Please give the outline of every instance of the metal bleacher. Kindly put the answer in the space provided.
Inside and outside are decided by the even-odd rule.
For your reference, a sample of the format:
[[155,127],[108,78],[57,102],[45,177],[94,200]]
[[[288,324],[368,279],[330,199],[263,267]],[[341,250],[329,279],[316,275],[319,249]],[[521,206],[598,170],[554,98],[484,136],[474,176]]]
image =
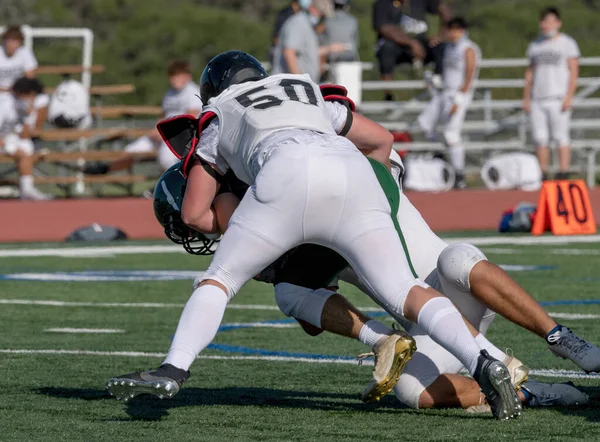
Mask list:
[[[480,80],[476,83],[475,98],[469,109],[463,130],[463,136],[468,156],[468,172],[478,171],[483,161],[494,153],[510,151],[533,151],[533,146],[529,134],[530,130],[528,119],[521,109],[520,91],[524,85],[523,74],[528,62],[526,58],[482,60]],[[417,115],[426,107],[429,98],[424,81],[420,80],[388,81],[361,81],[361,91],[375,91],[384,90],[421,92],[418,97],[407,101],[390,102],[386,101],[361,101],[358,110],[393,131],[410,131],[418,140],[410,143],[396,143],[395,149],[416,153],[444,151],[443,143],[419,140],[421,131],[416,122]],[[600,98],[592,97],[600,88],[600,77],[580,77],[578,83],[578,91],[573,103],[573,116],[571,126],[573,161],[572,172],[585,175],[588,187],[594,187],[596,179],[597,153],[600,149]],[[500,78],[486,79],[486,71],[492,70],[497,71],[512,67],[513,78]],[[588,57],[580,59],[580,67],[600,67],[600,57]],[[362,71],[374,69],[373,63],[362,63]],[[516,76],[514,68],[523,68]],[[500,98],[509,95],[511,99]]]

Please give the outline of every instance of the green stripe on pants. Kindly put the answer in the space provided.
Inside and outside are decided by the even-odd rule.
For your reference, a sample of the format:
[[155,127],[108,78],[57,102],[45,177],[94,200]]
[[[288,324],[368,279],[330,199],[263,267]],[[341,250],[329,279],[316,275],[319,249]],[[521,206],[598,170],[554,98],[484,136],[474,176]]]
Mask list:
[[399,209],[400,199],[400,192],[396,181],[386,166],[379,162],[367,157],[383,190],[390,205],[391,211],[392,221],[401,241],[410,269],[414,277],[418,278],[411,261],[409,252],[401,229],[397,217]]

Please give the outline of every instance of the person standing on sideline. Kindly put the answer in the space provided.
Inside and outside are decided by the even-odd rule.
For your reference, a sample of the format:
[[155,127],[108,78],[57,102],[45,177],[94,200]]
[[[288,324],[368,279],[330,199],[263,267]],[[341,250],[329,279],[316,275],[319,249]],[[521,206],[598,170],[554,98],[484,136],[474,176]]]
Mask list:
[[443,124],[443,140],[448,149],[450,161],[455,171],[455,188],[462,189],[466,187],[465,174],[465,151],[462,139],[462,130],[467,110],[472,100],[474,91],[474,84],[478,76],[481,54],[479,47],[468,37],[467,24],[463,18],[457,17],[450,20],[447,25],[447,44],[445,50],[443,62],[442,93],[435,94],[429,104],[418,118],[418,123],[428,137],[433,139],[438,123]]
[[541,11],[539,24],[541,35],[528,46],[527,55],[530,62],[525,74],[525,84],[523,102],[523,110],[530,115],[531,129],[537,155],[543,175],[543,179],[547,179],[550,159],[549,142],[553,141],[558,148],[559,170],[556,179],[568,179],[571,160],[570,139],[570,122],[573,97],[576,90],[579,71],[580,50],[575,40],[560,31],[562,24],[559,10],[549,6]]
[[334,0],[334,13],[332,17],[326,19],[326,37],[328,44],[335,43],[339,43],[345,45],[345,50],[335,53],[329,54],[329,62],[350,62],[359,60],[358,52],[359,44],[359,31],[357,19],[349,12],[350,6],[350,0]]

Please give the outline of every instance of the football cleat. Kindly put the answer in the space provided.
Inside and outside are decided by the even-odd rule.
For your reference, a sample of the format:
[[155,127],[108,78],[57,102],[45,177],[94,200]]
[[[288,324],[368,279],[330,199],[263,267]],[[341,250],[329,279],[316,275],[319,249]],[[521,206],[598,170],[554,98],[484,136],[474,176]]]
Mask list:
[[594,372],[600,372],[600,348],[579,337],[568,328],[561,325],[559,329],[546,337],[550,351],[557,356],[565,359],[569,359],[572,361],[587,373]]
[[555,384],[548,384],[534,381],[530,381],[522,384],[522,388],[533,397],[527,401],[527,406],[532,407],[557,406],[563,406],[584,405],[589,402],[589,397],[584,393],[577,389],[572,382]]
[[526,366],[519,360],[512,356],[507,356],[503,362],[509,372],[511,378],[511,382],[515,390],[515,391],[519,391],[523,383],[527,382],[529,374],[530,369]]
[[128,401],[139,395],[148,394],[156,396],[161,399],[165,398],[171,398],[178,393],[182,384],[189,376],[189,371],[185,371],[169,364],[165,364],[154,370],[131,373],[109,379],[105,385],[110,394],[118,400]]
[[522,405],[512,384],[511,377],[509,371],[503,363],[491,357],[486,350],[482,350],[478,359],[476,370],[473,376],[480,386],[484,394],[494,416],[500,420],[507,420],[519,416],[522,411]]
[[372,402],[377,401],[390,392],[397,382],[407,362],[411,359],[413,354],[416,350],[416,345],[415,340],[406,333],[402,331],[396,331],[389,336],[380,339],[373,348],[373,352],[358,356],[362,359],[366,357],[375,356],[375,366],[373,372],[373,378],[362,393],[362,400],[365,402]]

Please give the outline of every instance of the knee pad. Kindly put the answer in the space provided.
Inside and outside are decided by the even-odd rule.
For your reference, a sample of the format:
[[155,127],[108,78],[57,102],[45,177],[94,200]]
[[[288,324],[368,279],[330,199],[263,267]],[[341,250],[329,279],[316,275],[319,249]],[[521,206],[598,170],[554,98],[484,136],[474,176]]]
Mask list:
[[460,289],[465,290],[470,290],[470,285],[469,278],[471,270],[479,262],[487,259],[481,250],[470,244],[462,243],[448,246],[441,253],[438,259],[437,268],[440,276]]
[[314,290],[287,283],[280,283],[275,286],[275,300],[280,310],[286,315],[306,322],[316,327],[321,328],[321,317],[324,306],[327,300],[334,292],[324,289],[320,289]]

